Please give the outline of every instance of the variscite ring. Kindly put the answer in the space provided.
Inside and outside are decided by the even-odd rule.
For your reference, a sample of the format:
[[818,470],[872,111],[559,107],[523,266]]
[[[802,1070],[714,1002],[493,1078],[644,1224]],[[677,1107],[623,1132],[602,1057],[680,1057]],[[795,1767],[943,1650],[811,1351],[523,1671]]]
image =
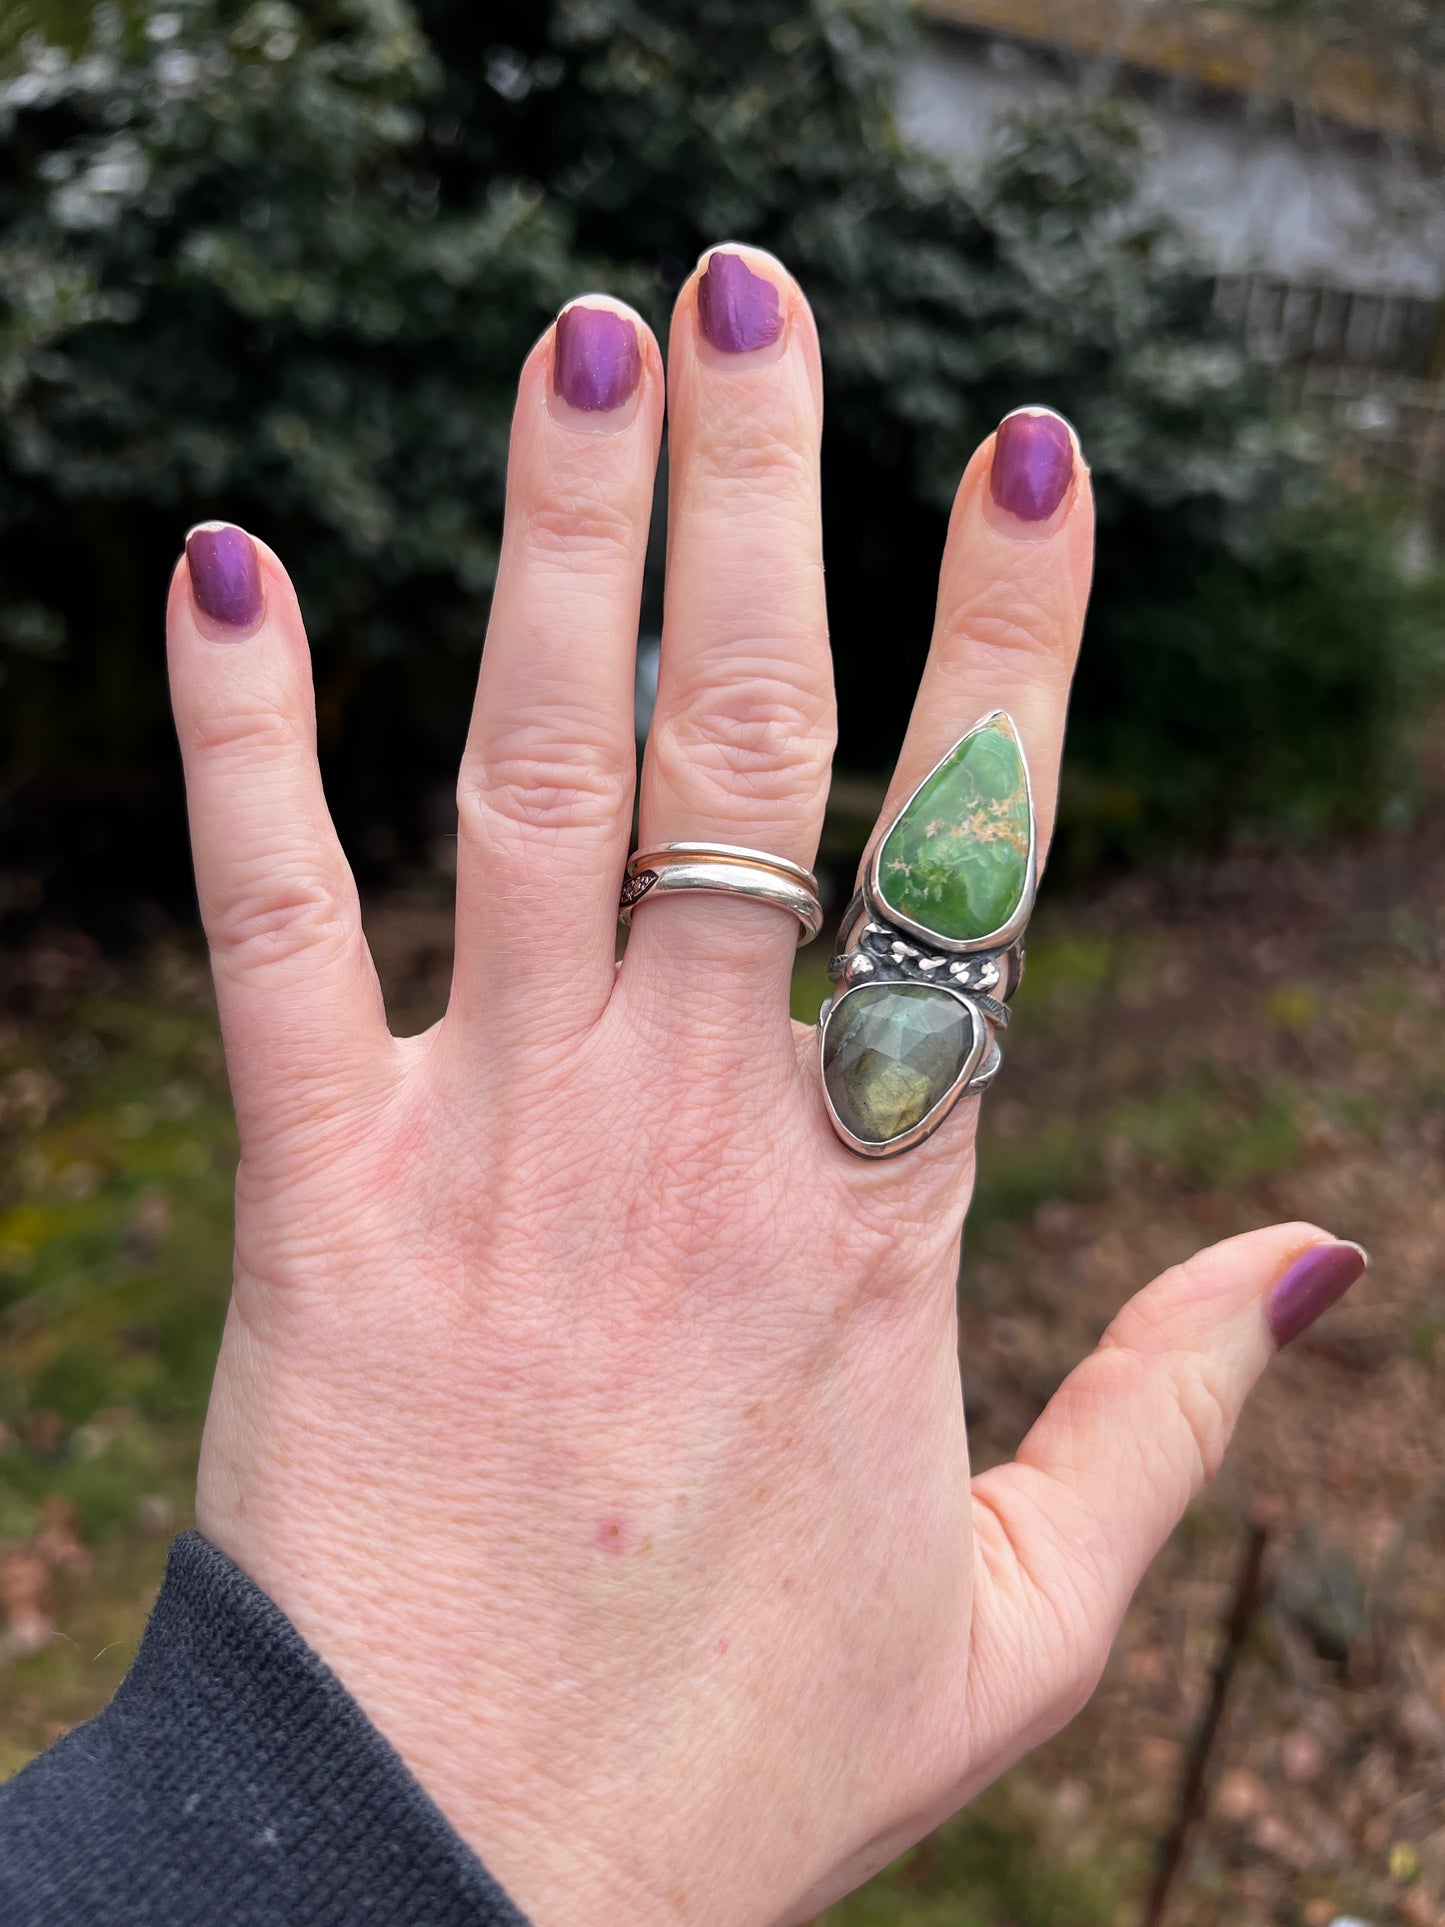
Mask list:
[[870,1159],[898,1155],[929,1137],[963,1095],[987,1088],[1002,1063],[997,1033],[1008,1025],[1008,1003],[1023,973],[1023,937],[1034,902],[1037,879],[1036,825],[1026,759],[1012,718],[996,710],[958,740],[917,788],[874,845],[858,893],[845,913],[830,974],[838,988],[819,1015],[823,1084],[831,1123],[844,1144]]

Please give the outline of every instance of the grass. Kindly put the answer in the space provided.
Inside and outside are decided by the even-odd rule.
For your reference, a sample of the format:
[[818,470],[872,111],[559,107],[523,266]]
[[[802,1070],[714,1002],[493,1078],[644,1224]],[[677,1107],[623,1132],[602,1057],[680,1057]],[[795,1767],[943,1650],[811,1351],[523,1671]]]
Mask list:
[[58,1629],[36,1649],[0,1657],[0,1772],[12,1771],[63,1727],[85,1717],[109,1696],[127,1664],[159,1578],[170,1533],[190,1520],[196,1455],[229,1282],[234,1135],[214,1021],[193,969],[184,973],[186,994],[81,995],[53,1025],[11,1025],[0,1037],[0,1114],[12,1154],[0,1215],[0,1541],[26,1542],[56,1523],[80,1550],[56,1576]]
[[66,1500],[88,1538],[101,1538],[129,1522],[152,1469],[159,1480],[184,1465],[206,1402],[228,1280],[234,1136],[213,1021],[204,1007],[185,1012],[114,999],[79,1002],[72,1027],[50,1053],[51,1068],[34,1062],[35,1039],[17,1039],[0,1058],[0,1087],[31,1120],[23,1130],[12,1197],[0,1216],[0,1312],[6,1343],[0,1407],[8,1447],[0,1457],[0,1534],[14,1538],[33,1530],[46,1498]]

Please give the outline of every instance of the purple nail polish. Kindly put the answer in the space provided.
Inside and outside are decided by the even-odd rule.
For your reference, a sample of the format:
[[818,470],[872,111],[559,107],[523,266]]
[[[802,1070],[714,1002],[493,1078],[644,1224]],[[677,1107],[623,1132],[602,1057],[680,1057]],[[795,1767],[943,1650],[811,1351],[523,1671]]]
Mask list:
[[1267,1302],[1267,1318],[1277,1346],[1283,1347],[1307,1329],[1357,1281],[1367,1267],[1368,1257],[1361,1247],[1345,1241],[1315,1245],[1298,1256],[1275,1284]]
[[770,280],[753,272],[740,256],[724,252],[714,252],[697,286],[698,319],[704,336],[714,347],[731,354],[765,347],[777,340],[784,327],[777,288]]
[[263,595],[259,559],[252,539],[242,529],[218,521],[199,524],[188,533],[185,543],[193,595],[198,608],[213,620],[242,630],[253,626],[261,614]]
[[990,474],[990,489],[996,504],[1024,521],[1037,522],[1048,519],[1060,505],[1071,483],[1074,467],[1074,443],[1066,422],[1052,413],[1019,412],[1006,417],[997,430]]
[[553,389],[570,406],[586,412],[604,412],[622,406],[636,390],[641,374],[641,355],[636,328],[630,320],[609,309],[572,306],[559,315],[554,332]]

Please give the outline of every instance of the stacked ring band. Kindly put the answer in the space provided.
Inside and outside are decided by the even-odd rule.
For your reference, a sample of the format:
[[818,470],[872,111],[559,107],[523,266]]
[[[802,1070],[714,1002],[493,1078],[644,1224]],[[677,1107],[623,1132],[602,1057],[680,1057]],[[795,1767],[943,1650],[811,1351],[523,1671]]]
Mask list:
[[1036,825],[1026,759],[1011,717],[996,710],[961,737],[926,777],[874,845],[859,892],[845,913],[830,974],[838,988],[819,1017],[823,1080],[830,1120],[842,1141],[862,1156],[881,1159],[906,1151],[933,1133],[962,1096],[986,1089],[1002,1063],[997,1033],[1008,1025],[1008,1002],[1022,977],[1024,932],[1033,906],[1037,879]]
[[824,919],[815,876],[789,860],[740,846],[700,842],[676,842],[637,851],[629,860],[620,898],[619,919],[626,925],[638,904],[654,896],[703,893],[742,896],[790,912],[802,925],[798,941],[802,945],[818,935]]

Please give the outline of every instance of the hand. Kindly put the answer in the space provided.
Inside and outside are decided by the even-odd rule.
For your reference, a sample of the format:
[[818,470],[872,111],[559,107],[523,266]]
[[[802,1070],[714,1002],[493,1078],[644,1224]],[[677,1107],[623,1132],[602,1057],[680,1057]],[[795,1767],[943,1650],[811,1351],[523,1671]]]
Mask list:
[[[327,1660],[536,1925],[796,1923],[870,1874],[1070,1717],[1090,1692],[1137,1579],[1223,1451],[1241,1404],[1277,1340],[1340,1289],[1354,1252],[1299,1224],[1236,1239],[1163,1276],[1129,1304],[1048,1406],[1013,1463],[970,1482],[954,1323],[958,1242],[971,1181],[975,1105],[962,1104],[927,1144],[881,1165],[846,1151],[825,1120],[814,1036],[786,1017],[797,926],[768,906],[715,898],[644,903],[617,971],[614,914],[632,813],[632,663],[664,393],[658,346],[631,312],[591,296],[537,343],[520,377],[503,553],[460,783],[455,977],[447,1016],[423,1037],[392,1039],[317,771],[306,641],[293,592],[276,557],[224,526],[195,532],[169,601],[170,659],[199,884],[241,1133],[234,1296],[204,1440],[197,1518]],[[740,250],[680,294],[670,346],[670,558],[661,681],[640,796],[641,840],[719,839],[811,862],[828,788],[833,716],[819,529],[820,360],[810,310],[778,262]],[[1014,421],[976,453],[961,482],[947,542],[931,653],[884,817],[980,714],[1004,706],[1025,740],[1045,840],[1092,560],[1089,477],[1053,417]]]

